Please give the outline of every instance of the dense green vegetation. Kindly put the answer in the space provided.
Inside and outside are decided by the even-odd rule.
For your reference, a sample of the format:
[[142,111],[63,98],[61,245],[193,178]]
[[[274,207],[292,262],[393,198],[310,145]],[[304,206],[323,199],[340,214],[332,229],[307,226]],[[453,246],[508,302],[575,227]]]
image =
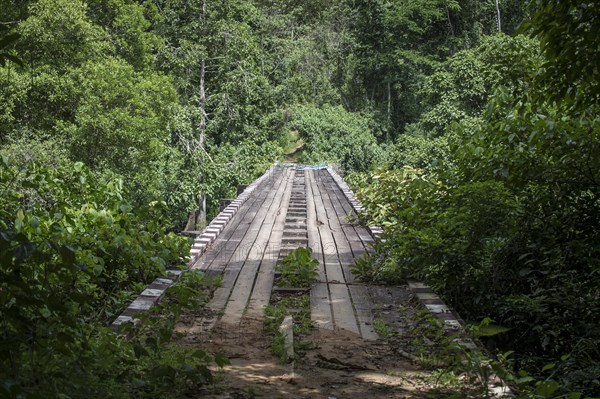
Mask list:
[[[209,215],[215,215],[220,198],[232,196],[238,184],[251,182],[299,138],[305,142],[299,162],[337,161],[357,188],[366,208],[365,220],[384,226],[386,242],[379,244],[375,256],[359,268],[364,279],[393,282],[415,277],[426,280],[470,322],[489,318],[512,330],[495,338],[493,350],[514,350],[512,371],[526,370],[536,378],[556,381],[557,388],[543,398],[574,392],[599,395],[600,332],[599,264],[600,180],[598,6],[594,1],[361,0],[241,0],[221,2],[205,0],[0,0],[0,293],[0,395],[30,397],[49,392],[80,393],[83,386],[104,396],[136,396],[159,396],[172,383],[193,384],[182,370],[205,369],[209,356],[199,352],[192,358],[167,345],[170,316],[160,340],[143,328],[127,340],[102,329],[139,289],[170,266],[181,266],[189,243],[172,233],[181,230],[203,191],[208,199]],[[192,277],[179,293],[188,292],[198,282]],[[164,359],[154,370],[149,359]]]
[[369,176],[355,177],[369,222],[385,226],[385,239],[368,268],[363,262],[359,271],[367,278],[392,282],[413,277],[426,280],[468,320],[479,321],[488,317],[511,330],[489,342],[493,350],[513,351],[513,371],[527,370],[543,382],[544,389],[531,383],[533,397],[559,397],[573,391],[592,396],[599,394],[600,326],[598,219],[600,215],[599,188],[598,70],[590,70],[597,55],[598,39],[588,33],[598,28],[597,5],[585,2],[560,2],[561,16],[556,15],[557,2],[539,1],[531,18],[520,30],[530,37],[500,35],[482,40],[479,47],[458,52],[436,67],[420,87],[424,111],[415,122],[406,126],[405,136],[396,143],[400,154],[390,157],[389,166]]

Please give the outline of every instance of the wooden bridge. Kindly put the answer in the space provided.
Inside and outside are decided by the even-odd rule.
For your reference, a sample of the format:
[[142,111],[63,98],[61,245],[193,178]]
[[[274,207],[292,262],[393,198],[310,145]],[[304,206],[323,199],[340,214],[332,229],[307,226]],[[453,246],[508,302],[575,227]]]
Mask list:
[[[398,355],[415,360],[414,356],[399,348],[380,349],[381,341],[374,329],[374,315],[383,308],[388,309],[386,323],[403,325],[406,321],[400,310],[414,297],[437,318],[441,320],[446,331],[461,329],[459,318],[427,286],[417,282],[397,287],[365,285],[354,278],[351,268],[357,258],[369,251],[382,230],[376,227],[365,227],[353,222],[361,208],[346,184],[332,168],[317,168],[288,164],[274,166],[253,183],[215,218],[195,240],[190,252],[189,269],[202,271],[209,276],[220,276],[222,283],[200,316],[194,315],[191,325],[181,332],[193,343],[199,336],[203,346],[211,342],[218,348],[238,348],[244,355],[232,365],[234,372],[230,376],[242,386],[254,381],[269,381],[273,393],[291,392],[288,385],[281,386],[281,371],[271,364],[265,349],[261,329],[264,309],[270,303],[277,264],[295,248],[310,247],[314,258],[319,262],[317,281],[310,290],[311,319],[316,331],[333,331],[320,340],[320,352],[341,353],[353,363],[345,363],[341,370],[353,369],[358,362],[377,362],[373,370],[380,368],[386,358],[393,367],[399,366],[403,373],[413,366],[398,360]],[[307,392],[322,393],[327,381],[354,378],[348,396],[389,397],[380,394],[377,387],[390,383],[388,375],[380,373],[357,383],[357,375],[346,372],[323,374],[323,367],[338,367],[342,363],[333,357],[334,363],[323,365],[324,356],[319,352],[308,359],[302,373],[304,382],[295,389],[304,397]],[[149,285],[113,323],[113,327],[131,321],[158,301],[181,271],[173,270],[173,276],[159,278]],[[503,384],[495,384],[488,389],[501,397],[511,397],[510,389]],[[407,383],[419,386],[418,382],[411,382],[403,377],[392,383],[389,389],[396,390]],[[477,350],[473,340],[456,340],[469,349]],[[375,377],[375,383],[367,381]]]
[[[285,256],[298,247],[310,247],[319,263],[317,283],[310,290],[311,318],[316,328],[333,330],[342,329],[368,340],[378,339],[373,327],[373,305],[394,304],[407,287],[435,317],[442,320],[446,329],[460,329],[459,318],[429,288],[415,281],[399,291],[388,287],[383,290],[357,282],[351,271],[351,265],[366,252],[371,251],[373,242],[382,232],[379,227],[365,227],[353,222],[362,207],[346,184],[332,167],[310,167],[292,164],[276,164],[249,186],[207,226],[195,240],[190,252],[189,268],[202,271],[210,276],[221,276],[223,282],[208,305],[212,315],[202,320],[202,330],[209,332],[218,321],[230,327],[240,326],[244,319],[262,319],[264,309],[269,303],[275,275],[275,267]],[[159,301],[165,291],[182,272],[169,269],[169,275],[156,279],[138,296],[112,324],[115,329],[122,323],[131,322]]]
[[[242,197],[243,204],[235,203],[223,212],[227,215],[232,215],[221,231],[217,228],[210,230],[215,237],[198,258],[193,261],[192,268],[201,270],[210,276],[222,275],[222,286],[218,288],[209,306],[217,316],[206,323],[209,329],[219,317],[221,322],[231,325],[239,325],[244,317],[258,318],[262,316],[264,307],[268,305],[273,285],[276,264],[294,249],[300,247],[310,247],[313,251],[313,257],[319,261],[318,280],[311,290],[311,316],[316,326],[328,329],[341,328],[360,335],[366,339],[376,339],[372,317],[372,303],[364,286],[356,282],[350,270],[355,259],[371,249],[373,238],[368,230],[349,221],[349,216],[355,212],[352,204],[335,179],[337,175],[330,169],[317,169],[298,167],[294,165],[279,165],[272,168],[253,186],[249,188],[247,196]],[[207,241],[200,238],[199,245],[203,246]]]

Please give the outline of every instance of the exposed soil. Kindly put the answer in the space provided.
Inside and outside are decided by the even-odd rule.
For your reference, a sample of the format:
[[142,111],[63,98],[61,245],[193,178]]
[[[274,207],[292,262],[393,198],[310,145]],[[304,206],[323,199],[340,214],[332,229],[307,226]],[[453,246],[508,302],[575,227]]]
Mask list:
[[[313,329],[311,336],[302,338],[305,348],[296,361],[285,365],[280,364],[270,349],[270,337],[265,333],[262,320],[243,319],[241,326],[230,326],[218,323],[208,332],[209,324],[202,324],[213,315],[204,314],[200,311],[186,317],[177,329],[186,345],[199,346],[212,353],[224,353],[232,362],[221,371],[215,369],[218,383],[204,388],[189,397],[233,398],[418,398],[470,397],[466,392],[462,393],[438,386],[432,369],[424,367],[416,358],[428,350],[426,341],[417,348],[413,347],[416,338],[412,332],[417,332],[415,316],[421,309],[404,288],[372,287],[371,294],[383,301],[377,311],[376,319],[389,328],[388,338],[375,341],[365,341],[359,336],[344,330]],[[432,344],[431,350],[436,351]]]

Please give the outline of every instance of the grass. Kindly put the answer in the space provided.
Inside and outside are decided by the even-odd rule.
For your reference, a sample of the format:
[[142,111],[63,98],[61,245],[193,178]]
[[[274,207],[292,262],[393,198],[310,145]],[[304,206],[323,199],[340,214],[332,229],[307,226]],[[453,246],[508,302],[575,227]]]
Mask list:
[[292,315],[294,320],[293,330],[294,332],[294,351],[296,354],[301,353],[305,347],[310,346],[301,340],[302,336],[309,335],[312,329],[312,323],[310,317],[310,298],[307,294],[284,297],[275,297],[276,303],[267,306],[264,311],[265,329],[268,334],[272,336],[271,347],[272,353],[284,364],[290,361],[287,355],[284,344],[285,338],[279,331],[279,327],[286,316]]
[[383,319],[379,318],[378,318],[374,320],[374,324],[373,326],[375,330],[376,333],[380,336],[385,339],[389,339],[393,334],[390,327]]

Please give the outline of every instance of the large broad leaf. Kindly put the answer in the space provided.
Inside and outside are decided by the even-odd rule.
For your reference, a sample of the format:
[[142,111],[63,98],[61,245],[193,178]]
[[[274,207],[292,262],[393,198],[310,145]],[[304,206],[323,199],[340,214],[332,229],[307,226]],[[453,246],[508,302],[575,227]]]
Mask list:
[[560,384],[557,382],[553,380],[549,380],[547,381],[539,381],[536,385],[536,393],[540,395],[544,398],[549,398],[560,388]]
[[175,379],[176,371],[173,367],[165,365],[159,365],[153,369],[151,373],[154,377],[161,378],[166,378],[171,380]]
[[135,343],[133,347],[136,358],[139,358],[143,356],[147,356],[150,354],[149,353],[145,348],[144,346],[139,343]]
[[476,331],[476,335],[482,337],[486,337],[493,336],[504,333],[512,329],[510,328],[494,324],[489,324],[487,325],[479,326]]
[[25,242],[20,245],[14,250],[13,255],[15,256],[17,263],[20,263],[24,261],[34,253],[37,247],[35,243],[29,242]]

